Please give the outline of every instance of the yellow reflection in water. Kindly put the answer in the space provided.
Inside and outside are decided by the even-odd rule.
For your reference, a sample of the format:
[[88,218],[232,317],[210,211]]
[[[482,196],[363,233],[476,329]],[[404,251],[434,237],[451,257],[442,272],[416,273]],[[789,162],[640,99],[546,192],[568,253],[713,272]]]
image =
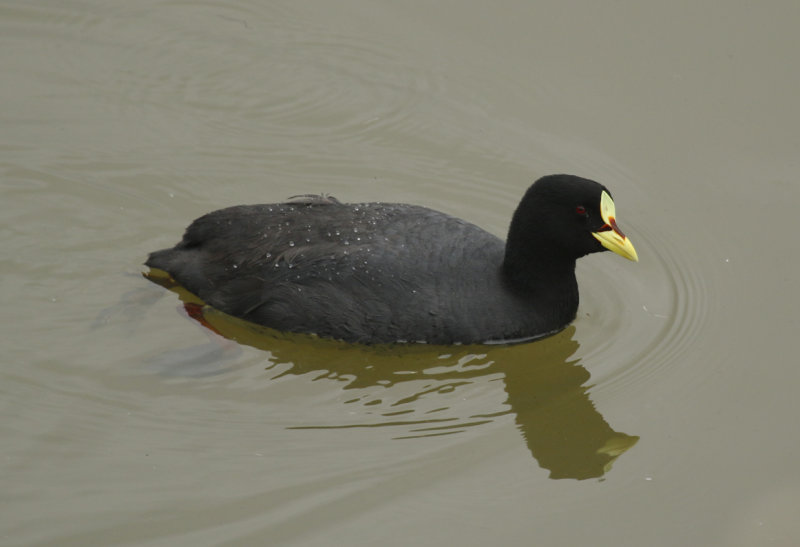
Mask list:
[[[602,477],[617,458],[636,443],[640,437],[614,431],[594,406],[587,393],[590,374],[577,360],[569,360],[578,348],[572,325],[555,336],[531,343],[511,345],[437,346],[423,345],[357,345],[319,338],[311,335],[283,333],[238,319],[205,305],[194,295],[154,271],[147,278],[176,292],[187,306],[194,306],[193,317],[226,338],[269,352],[277,362],[288,366],[279,376],[315,373],[314,379],[326,378],[341,381],[343,388],[363,392],[346,403],[361,402],[364,406],[384,404],[392,388],[396,388],[388,411],[382,412],[378,422],[304,426],[304,429],[416,426],[411,436],[430,436],[456,433],[468,427],[489,423],[501,416],[512,414],[529,450],[540,466],[550,471],[550,478],[584,479]],[[440,417],[439,411],[450,409],[434,398],[432,408],[424,409],[423,400],[433,395],[448,394],[463,387],[491,382],[507,394],[503,406],[459,417]]]

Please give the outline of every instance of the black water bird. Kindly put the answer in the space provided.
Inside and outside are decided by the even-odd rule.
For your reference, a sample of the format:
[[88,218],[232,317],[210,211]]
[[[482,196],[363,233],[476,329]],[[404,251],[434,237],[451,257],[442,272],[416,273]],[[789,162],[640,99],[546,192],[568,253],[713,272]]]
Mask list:
[[163,272],[207,304],[229,314],[282,331],[306,333],[358,343],[424,342],[435,344],[503,342],[539,338],[559,332],[575,318],[579,300],[575,269],[577,258],[606,249],[637,262],[635,248],[617,225],[614,203],[607,188],[594,181],[570,175],[552,175],[541,178],[526,191],[512,218],[506,242],[466,221],[421,206],[391,203],[344,204],[332,197],[312,195],[298,196],[285,203],[237,206],[214,211],[193,221],[176,247],[151,253],[146,263],[152,278]]

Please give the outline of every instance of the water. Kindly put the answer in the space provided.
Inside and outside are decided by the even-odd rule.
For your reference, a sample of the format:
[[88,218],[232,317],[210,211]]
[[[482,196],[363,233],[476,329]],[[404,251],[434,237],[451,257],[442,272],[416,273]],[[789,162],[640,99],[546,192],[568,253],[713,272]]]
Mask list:
[[[609,6],[586,2],[430,3],[383,5],[367,2],[149,2],[5,2],[0,8],[0,150],[3,352],[0,387],[0,536],[4,545],[441,545],[577,545],[793,545],[799,535],[800,477],[796,420],[797,246],[792,224],[800,193],[795,31],[800,9],[789,1],[749,7],[724,3]],[[180,298],[140,277],[147,252],[174,244],[193,217],[225,205],[279,201],[296,194],[328,193],[344,201],[399,201],[433,206],[503,235],[516,202],[532,179],[557,171],[595,178],[612,188],[621,226],[635,243],[641,261],[635,265],[608,253],[579,261],[581,304],[575,325],[546,341],[512,346],[366,348],[260,331],[211,310],[204,318],[228,338],[213,333],[186,316]]]

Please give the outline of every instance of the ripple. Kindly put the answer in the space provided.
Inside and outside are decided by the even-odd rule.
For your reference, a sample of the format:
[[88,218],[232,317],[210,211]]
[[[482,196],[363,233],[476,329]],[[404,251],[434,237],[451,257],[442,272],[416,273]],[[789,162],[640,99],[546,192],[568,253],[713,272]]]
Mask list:
[[[148,40],[138,40],[128,55],[130,61],[121,69],[122,81],[114,86],[129,105],[168,105],[180,115],[184,113],[198,118],[218,135],[265,134],[283,138],[299,138],[324,134],[337,138],[355,139],[364,138],[387,124],[400,126],[410,123],[408,106],[430,89],[442,85],[434,73],[422,71],[402,61],[386,44],[336,33],[324,28],[298,30],[296,15],[285,11],[256,19],[234,8],[209,8],[200,16],[195,6],[175,4],[165,14]],[[182,17],[184,10],[194,15],[190,20]]]
[[[681,359],[692,345],[706,320],[708,308],[708,289],[691,263],[690,257],[680,252],[671,241],[654,233],[654,228],[635,226],[631,230],[642,260],[632,269],[620,270],[628,264],[616,265],[611,268],[593,268],[591,278],[582,283],[582,294],[585,298],[581,306],[577,323],[582,349],[578,354],[591,367],[594,390],[612,393],[630,389],[640,384],[652,382],[669,365]],[[616,257],[603,257],[612,260]]]

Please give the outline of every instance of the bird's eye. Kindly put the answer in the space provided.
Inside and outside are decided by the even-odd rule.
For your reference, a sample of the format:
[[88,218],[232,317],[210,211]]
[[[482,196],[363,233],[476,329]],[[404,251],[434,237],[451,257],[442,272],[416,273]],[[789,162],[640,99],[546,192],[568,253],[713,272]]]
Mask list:
[[586,216],[587,212],[585,207],[581,205],[578,205],[575,210],[577,215],[584,216]]

